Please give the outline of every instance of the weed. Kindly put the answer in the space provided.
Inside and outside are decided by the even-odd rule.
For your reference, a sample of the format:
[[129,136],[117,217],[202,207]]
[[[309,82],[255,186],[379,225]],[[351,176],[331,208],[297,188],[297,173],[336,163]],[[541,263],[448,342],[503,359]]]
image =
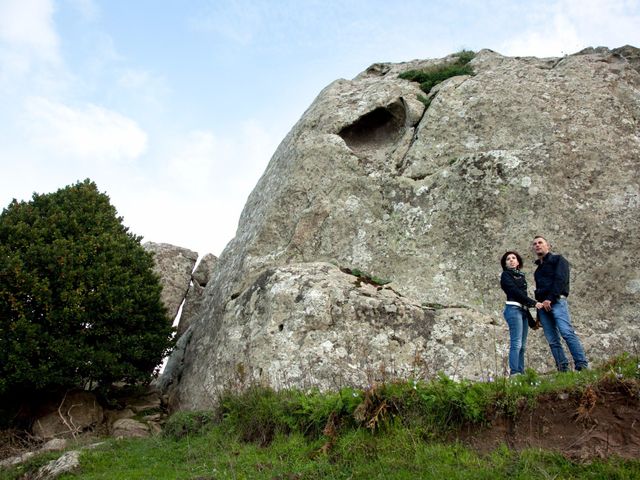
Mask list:
[[188,436],[201,435],[212,428],[214,419],[214,412],[210,411],[179,411],[172,415],[167,421],[164,427],[163,434],[166,437],[178,440]]
[[367,283],[376,286],[383,286],[391,282],[391,280],[383,279],[381,278],[356,268],[351,268],[341,267],[340,269],[345,273],[356,276],[357,280],[356,281],[358,285],[362,283]]
[[286,413],[286,403],[287,391],[277,392],[269,387],[252,386],[240,393],[227,392],[221,396],[219,410],[225,424],[236,432],[243,441],[257,443],[263,446],[269,445],[277,433],[290,433],[292,425]]
[[454,54],[455,60],[451,62],[421,70],[410,70],[399,75],[400,78],[412,81],[418,82],[423,92],[429,94],[432,88],[443,81],[454,76],[463,75],[473,75],[473,70],[468,63],[474,58],[475,54],[473,51],[463,50]]
[[433,98],[422,95],[418,94],[417,96],[418,100],[424,104],[425,105],[425,109],[429,107]]

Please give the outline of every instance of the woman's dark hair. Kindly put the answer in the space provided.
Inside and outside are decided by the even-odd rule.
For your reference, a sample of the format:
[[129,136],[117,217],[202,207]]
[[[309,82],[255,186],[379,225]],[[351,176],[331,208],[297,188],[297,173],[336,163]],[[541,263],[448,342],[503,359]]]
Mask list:
[[505,252],[501,259],[501,265],[503,269],[507,269],[506,263],[507,257],[511,254],[515,255],[516,258],[518,262],[518,266],[515,268],[519,269],[522,267],[523,263],[522,257],[515,251],[508,251],[506,252]]

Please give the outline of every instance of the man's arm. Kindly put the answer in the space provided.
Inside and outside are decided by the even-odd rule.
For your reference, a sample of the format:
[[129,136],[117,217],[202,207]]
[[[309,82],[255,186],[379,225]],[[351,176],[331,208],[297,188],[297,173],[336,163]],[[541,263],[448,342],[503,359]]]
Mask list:
[[554,259],[554,265],[553,280],[547,299],[543,301],[543,307],[546,311],[550,311],[552,303],[557,301],[560,296],[564,294],[569,280],[570,270],[569,262],[565,258],[560,255],[556,255]]
[[568,261],[562,256],[558,254],[557,258],[557,262],[555,266],[554,273],[553,283],[551,291],[552,295],[553,295],[552,300],[557,301],[561,295],[566,294],[567,285],[569,281],[570,271],[570,266]]

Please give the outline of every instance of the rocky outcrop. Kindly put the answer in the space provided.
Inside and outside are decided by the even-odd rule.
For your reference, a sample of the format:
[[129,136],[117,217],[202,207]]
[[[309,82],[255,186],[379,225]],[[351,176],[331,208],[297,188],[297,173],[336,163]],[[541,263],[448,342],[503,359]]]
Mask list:
[[187,330],[193,321],[202,310],[203,306],[205,288],[212,276],[217,263],[217,257],[212,254],[205,254],[200,261],[193,272],[191,284],[187,293],[177,328],[177,335],[180,336]]
[[50,401],[37,407],[38,411],[34,413],[34,419],[31,432],[35,440],[43,441],[52,439],[77,438],[99,435],[110,435],[116,437],[133,437],[148,436],[159,432],[166,416],[167,406],[160,394],[153,386],[145,389],[138,388],[134,391],[114,389],[111,393],[109,406],[103,406],[93,392],[81,390],[71,390],[60,399]]
[[[634,347],[639,340],[640,252],[640,78],[635,47],[613,50],[599,48],[560,58],[506,57],[486,49],[471,61],[474,74],[450,78],[433,89],[426,101],[417,84],[398,78],[400,72],[446,63],[452,58],[374,65],[352,80],[338,80],[324,89],[280,145],[244,208],[236,236],[223,252],[205,290],[202,312],[192,325],[183,346],[183,362],[170,387],[174,408],[195,408],[210,405],[219,389],[237,380],[239,370],[249,378],[278,385],[331,387],[329,371],[333,370],[337,382],[363,383],[367,369],[374,371],[382,364],[400,375],[413,375],[416,356],[449,374],[475,378],[502,373],[508,335],[501,313],[504,298],[499,286],[499,258],[506,249],[518,249],[528,258],[525,270],[531,279],[529,244],[535,234],[546,234],[573,265],[570,302],[576,327],[592,361]],[[401,297],[387,298],[388,290],[364,291],[329,264],[362,270],[392,281],[391,286]],[[551,369],[551,357],[540,332],[530,334],[528,364],[539,370]]]
[[[386,379],[402,377],[425,378],[447,369],[455,376],[490,377],[493,370],[494,351],[475,349],[475,341],[491,342],[497,333],[492,318],[461,306],[445,308],[441,306],[422,305],[401,295],[389,286],[378,285],[361,276],[356,276],[328,263],[302,263],[267,269],[240,295],[228,302],[219,327],[219,332],[209,349],[216,354],[208,358],[216,368],[193,364],[199,378],[205,378],[204,396],[191,399],[197,405],[212,404],[224,388],[243,388],[256,382],[278,388],[293,386],[308,388],[337,389],[346,385],[364,387]],[[475,361],[460,362],[461,357]],[[455,351],[455,360],[448,354]]]
[[161,243],[146,242],[142,246],[154,255],[154,271],[159,276],[162,287],[161,299],[167,310],[167,314],[171,322],[175,319],[180,307],[186,296],[189,288],[192,273],[198,257],[197,253],[185,248],[174,246],[169,244]]

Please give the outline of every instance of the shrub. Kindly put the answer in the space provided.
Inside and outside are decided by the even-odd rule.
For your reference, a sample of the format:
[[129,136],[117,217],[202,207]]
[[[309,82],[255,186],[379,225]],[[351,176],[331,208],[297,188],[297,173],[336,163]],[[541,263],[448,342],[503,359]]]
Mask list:
[[305,392],[295,389],[289,389],[276,391],[271,388],[254,385],[241,392],[226,391],[220,398],[218,412],[225,426],[236,433],[242,441],[248,441],[266,445],[270,443],[276,435],[297,432],[311,438],[318,438],[322,435],[326,436],[328,428],[354,424],[350,420],[355,409],[362,401],[362,393],[352,388],[344,388],[337,392],[322,392],[315,390]]
[[214,425],[214,421],[215,417],[213,411],[179,411],[172,415],[167,421],[163,430],[163,435],[173,439],[178,440],[188,436],[200,435],[209,431]]
[[219,413],[226,425],[238,434],[243,441],[257,443],[263,446],[269,445],[278,433],[288,433],[292,431],[294,420],[287,412],[285,395],[290,395],[291,391],[278,392],[268,387],[252,386],[242,392],[238,393],[227,392],[222,395],[219,406]]
[[[473,75],[472,67],[467,64],[474,58],[475,54],[473,51],[463,50],[455,54],[455,61],[436,66],[422,70],[410,70],[399,75],[400,78],[420,83],[421,89],[428,94],[434,86],[451,77],[461,75]],[[425,96],[422,101],[427,105]]]
[[30,202],[13,201],[0,215],[0,398],[32,395],[37,392],[51,391],[90,384],[107,385],[116,380],[130,382],[149,380],[155,368],[171,347],[172,329],[160,300],[161,285],[152,270],[153,258],[140,246],[140,238],[128,232],[106,194],[100,193],[93,182],[86,180],[48,194],[34,194]]

